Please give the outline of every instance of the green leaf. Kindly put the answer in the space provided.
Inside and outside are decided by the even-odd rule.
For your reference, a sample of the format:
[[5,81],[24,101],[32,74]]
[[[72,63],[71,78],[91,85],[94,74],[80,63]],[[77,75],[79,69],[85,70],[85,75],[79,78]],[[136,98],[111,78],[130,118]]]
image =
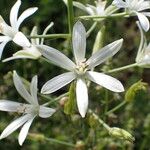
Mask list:
[[127,91],[125,95],[125,101],[128,102],[133,101],[134,100],[137,93],[141,90],[147,91],[146,90],[148,85],[146,84],[148,83],[142,82],[141,80],[137,82],[132,85]]
[[73,82],[70,87],[69,92],[69,97],[66,103],[65,104],[64,109],[64,113],[68,115],[74,114],[76,110],[76,100],[75,87],[75,83]]

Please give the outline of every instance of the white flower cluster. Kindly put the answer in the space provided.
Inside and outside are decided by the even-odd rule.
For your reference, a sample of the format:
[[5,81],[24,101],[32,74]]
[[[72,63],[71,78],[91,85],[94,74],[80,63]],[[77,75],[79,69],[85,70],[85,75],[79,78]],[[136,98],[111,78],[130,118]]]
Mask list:
[[[26,36],[19,29],[20,24],[28,17],[34,13],[38,8],[30,8],[26,10],[18,17],[19,8],[21,4],[21,0],[18,0],[12,8],[10,14],[10,22],[11,26],[6,24],[2,17],[0,17],[0,33],[4,35],[0,37],[0,58],[7,42],[12,41],[23,48],[11,57],[2,61],[4,62],[9,61],[15,59],[22,58],[37,59],[43,56],[55,65],[67,70],[67,72],[53,78],[45,83],[41,89],[41,93],[46,94],[52,93],[56,91],[75,80],[76,86],[76,97],[77,105],[79,112],[82,117],[85,117],[88,107],[88,90],[87,81],[89,80],[94,82],[101,86],[106,88],[114,92],[123,92],[124,88],[120,81],[106,74],[93,71],[95,67],[101,64],[109,58],[115,55],[120,49],[123,43],[123,39],[120,39],[113,42],[100,49],[89,58],[87,60],[85,56],[86,52],[86,32],[85,28],[81,22],[79,21],[76,22],[73,28],[72,40],[73,54],[76,62],[74,62],[58,50],[44,44],[44,39],[39,40],[39,38],[28,40]],[[14,84],[18,92],[29,104],[20,103],[7,100],[0,100],[0,111],[16,112],[21,113],[24,115],[14,121],[9,125],[6,128],[1,134],[0,139],[2,139],[6,137],[16,130],[21,126],[23,126],[20,132],[18,140],[20,145],[22,145],[27,135],[29,129],[34,118],[37,116],[44,118],[50,117],[54,112],[55,114],[55,109],[49,108],[44,105],[39,105],[37,95],[37,76],[33,76],[30,86],[30,92],[27,91],[20,78],[14,70],[13,76]],[[78,2],[73,2],[74,6],[78,7],[86,12],[90,15],[102,15],[109,16],[120,8],[125,8],[127,12],[129,12],[138,16],[140,23],[138,23],[141,33],[141,42],[139,50],[136,61],[140,66],[150,64],[150,43],[149,45],[144,41],[145,37],[142,28],[146,31],[150,30],[149,29],[149,22],[146,16],[150,16],[150,12],[140,12],[150,8],[150,2],[142,0],[114,0],[112,4],[106,8],[106,2],[100,0],[96,2],[96,7],[88,4],[86,6]],[[47,31],[53,26],[53,23],[49,23],[51,24],[44,30],[43,35],[46,35]],[[31,33],[31,36],[37,35],[37,27],[34,27]]]

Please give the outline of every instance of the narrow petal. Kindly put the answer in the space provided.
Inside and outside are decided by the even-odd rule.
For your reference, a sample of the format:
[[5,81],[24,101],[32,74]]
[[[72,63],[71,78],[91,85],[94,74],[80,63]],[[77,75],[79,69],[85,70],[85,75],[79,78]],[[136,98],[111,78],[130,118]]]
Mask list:
[[38,10],[38,8],[36,7],[32,7],[34,8],[29,8],[23,12],[19,18],[18,19],[17,24],[16,22],[17,26],[17,30],[21,24],[26,18],[30,16]]
[[37,86],[37,76],[34,76],[32,79],[30,86],[31,96],[33,97],[33,101],[37,106],[38,104],[37,91],[38,91]]
[[41,90],[41,93],[45,94],[49,94],[54,92],[58,90],[68,84],[76,78],[75,74],[72,72],[69,72],[65,73],[55,77],[44,84]]
[[137,15],[139,20],[142,27],[145,31],[146,32],[149,30],[150,26],[149,20],[148,19],[144,14],[136,12],[138,13],[136,13]]
[[102,86],[112,91],[117,92],[123,92],[124,90],[124,88],[120,81],[110,76],[106,75],[105,74],[91,71],[88,71],[87,74],[86,74],[89,79],[94,82],[100,85],[101,86]]
[[10,61],[16,59],[34,59],[34,60],[39,58],[41,55],[41,54],[36,47],[32,46],[30,47],[32,48],[27,48],[23,50],[17,51],[17,52],[12,55],[14,56],[4,59],[3,62],[5,62]]
[[85,57],[86,43],[86,33],[85,28],[81,22],[79,21],[77,22],[76,23],[73,28],[73,35],[72,39],[73,47],[74,56],[77,63],[80,62],[84,61]]
[[42,55],[48,59],[54,64],[68,70],[72,70],[71,71],[75,68],[75,64],[67,57],[62,53],[55,49],[51,47],[44,45],[38,45],[40,46],[36,46],[42,54]]
[[[31,43],[34,45],[39,45],[40,43],[40,42],[39,38],[31,38]],[[30,36],[33,36],[38,35],[37,26],[34,26],[31,32]]]
[[56,111],[55,109],[49,108],[44,106],[40,106],[39,112],[39,116],[42,118],[47,118],[53,115]]
[[121,40],[118,40],[104,47],[93,54],[87,61],[88,68],[91,69],[97,66],[102,63],[107,59],[111,57],[117,53],[120,49],[123,43],[123,39],[119,39]]
[[19,145],[21,145],[21,147],[26,138],[30,127],[35,117],[36,116],[33,117],[26,122],[23,126],[20,132],[18,137]]
[[21,103],[15,102],[7,100],[0,100],[0,110],[2,111],[13,112],[17,112],[18,108],[21,108],[19,107],[23,104]]
[[16,29],[17,29],[17,22],[18,12],[21,4],[21,0],[17,0],[17,1],[12,8],[10,14],[10,22],[12,27]]
[[25,47],[30,47],[31,45],[29,41],[26,37],[22,32],[17,32],[13,39],[14,42],[20,46]]
[[150,17],[150,12],[142,12],[143,15]]
[[86,84],[84,79],[77,79],[76,88],[76,90],[77,104],[79,112],[84,119],[85,116],[87,111],[88,105],[88,93]]
[[87,12],[86,6],[79,2],[73,1],[73,5],[78,8],[86,12]]
[[122,0],[114,0],[112,4],[119,8],[126,8],[127,6],[126,2],[125,2]]
[[20,78],[17,74],[16,71],[14,71],[13,76],[13,78],[14,84],[19,94],[28,102],[33,104],[32,97],[31,96],[26,89],[22,82]]
[[137,10],[138,11],[142,11],[148,9],[150,9],[150,2],[148,1],[146,1],[142,2],[142,0],[140,4],[139,2],[139,6]]
[[0,139],[2,139],[6,137],[16,130],[21,126],[28,120],[32,117],[31,116],[27,114],[28,115],[25,115],[15,120],[6,127],[2,133],[0,137]]

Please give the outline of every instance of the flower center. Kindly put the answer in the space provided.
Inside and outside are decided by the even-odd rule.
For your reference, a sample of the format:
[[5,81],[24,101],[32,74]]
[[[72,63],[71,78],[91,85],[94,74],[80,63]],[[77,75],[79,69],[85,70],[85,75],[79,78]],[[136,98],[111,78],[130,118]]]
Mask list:
[[76,66],[75,71],[78,75],[84,75],[86,73],[87,69],[86,59],[81,62],[78,62]]

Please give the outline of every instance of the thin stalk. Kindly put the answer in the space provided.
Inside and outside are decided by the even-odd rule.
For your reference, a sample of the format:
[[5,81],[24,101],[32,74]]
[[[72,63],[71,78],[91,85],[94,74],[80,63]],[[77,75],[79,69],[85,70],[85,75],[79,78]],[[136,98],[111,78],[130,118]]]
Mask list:
[[32,139],[43,141],[48,141],[48,142],[60,144],[65,145],[71,147],[75,147],[75,144],[64,141],[61,141],[57,139],[45,137],[43,134],[39,134],[35,133],[37,134],[33,133],[30,133],[28,134],[31,138]]
[[124,101],[122,102],[118,105],[109,111],[105,113],[107,114],[105,115],[108,115],[116,111],[126,104],[127,102],[128,101]]
[[75,144],[70,143],[63,141],[61,141],[56,139],[50,138],[46,138],[45,136],[45,140],[53,143],[56,143],[64,145],[71,147],[75,147]]
[[118,13],[110,15],[99,16],[95,15],[94,17],[94,15],[90,16],[80,16],[77,18],[82,19],[86,19],[86,20],[90,19],[94,19],[107,18],[114,18],[123,17],[127,17],[130,15],[125,12],[121,12],[123,13]]
[[73,1],[71,0],[67,0],[68,16],[68,24],[69,28],[69,32],[72,36],[72,31],[74,22],[74,18],[73,5]]
[[60,100],[62,98],[69,95],[69,92],[68,92],[66,93],[65,93],[56,98],[51,101],[48,102],[43,105],[46,106],[47,106],[55,102]]
[[88,30],[86,36],[88,37],[95,28],[97,24],[97,22],[94,22],[90,29]]
[[137,65],[139,64],[135,63],[133,64],[132,64],[125,66],[114,69],[107,71],[105,72],[108,73],[113,73],[117,72],[131,68],[139,66]]
[[65,38],[70,38],[70,34],[48,34],[46,35],[41,35],[27,36],[30,38],[38,38],[51,39],[62,38],[67,39]]
[[100,119],[98,115],[94,113],[90,108],[88,112],[93,115],[93,116],[104,128],[108,131],[110,131],[110,127],[101,119]]

